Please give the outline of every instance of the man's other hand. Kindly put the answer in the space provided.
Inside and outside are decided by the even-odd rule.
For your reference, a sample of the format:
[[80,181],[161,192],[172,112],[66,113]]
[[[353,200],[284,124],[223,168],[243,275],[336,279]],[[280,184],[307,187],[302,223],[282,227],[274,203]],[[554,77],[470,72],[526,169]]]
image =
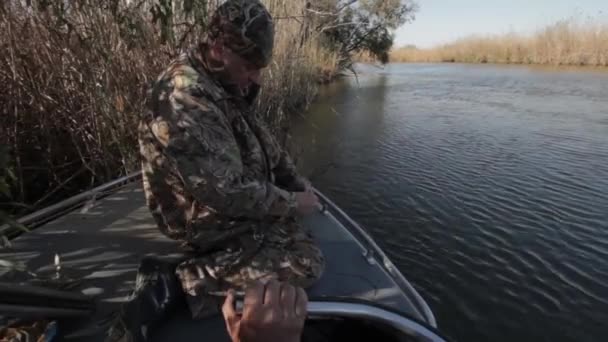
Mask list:
[[313,186],[309,180],[303,177],[300,177],[299,180],[300,185],[301,183],[301,187],[302,187],[304,192],[314,192]]
[[313,191],[308,191],[304,192],[297,192],[296,194],[297,210],[298,214],[303,215],[309,215],[313,213],[321,207],[318,197],[315,195]]
[[267,342],[271,341],[284,342],[299,342],[305,322],[308,298],[304,290],[285,283],[280,283],[276,281],[271,281],[266,285],[257,283],[247,289],[244,300],[243,314],[239,315],[235,310],[235,301],[234,292],[229,292],[222,309],[228,332],[233,342]]

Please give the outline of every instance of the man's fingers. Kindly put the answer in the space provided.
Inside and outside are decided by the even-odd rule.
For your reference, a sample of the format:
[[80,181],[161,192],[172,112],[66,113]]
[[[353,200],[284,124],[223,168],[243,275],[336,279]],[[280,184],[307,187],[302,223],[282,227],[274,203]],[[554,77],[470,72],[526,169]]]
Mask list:
[[226,319],[236,316],[236,313],[234,309],[235,301],[235,297],[234,292],[233,290],[229,290],[222,307],[222,311]]
[[296,316],[301,317],[306,315],[307,311],[308,297],[306,293],[302,288],[298,287],[296,291],[296,297],[295,312]]
[[277,305],[280,303],[280,299],[281,285],[278,281],[274,280],[270,280],[266,285],[266,287],[264,299],[264,304],[267,305]]
[[246,289],[244,301],[243,316],[245,316],[250,312],[256,308],[262,306],[264,299],[264,285],[260,282],[255,282]]
[[312,191],[312,186],[309,180],[305,178],[301,177],[299,177],[298,180],[299,185],[302,187],[304,192],[309,192],[311,189]]
[[295,315],[296,295],[296,288],[286,283],[281,286],[281,295],[280,299],[284,317],[289,317]]
[[317,195],[313,192],[312,191],[310,192],[309,193],[311,201],[312,202],[314,203],[312,204],[317,204],[319,203],[319,199]]
[[228,330],[231,331],[232,325],[238,321],[238,316],[234,308],[235,306],[235,295],[233,290],[230,290],[227,295],[222,307],[222,311]]

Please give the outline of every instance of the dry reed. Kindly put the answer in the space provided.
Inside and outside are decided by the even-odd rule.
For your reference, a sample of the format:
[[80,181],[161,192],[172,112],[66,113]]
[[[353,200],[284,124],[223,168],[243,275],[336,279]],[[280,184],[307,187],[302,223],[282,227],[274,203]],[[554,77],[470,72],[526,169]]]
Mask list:
[[[0,83],[0,145],[8,147],[15,178],[10,185],[10,196],[0,199],[0,208],[17,214],[34,210],[57,200],[138,169],[136,130],[139,115],[143,112],[146,88],[181,48],[193,43],[202,35],[206,13],[180,14],[180,8],[172,8],[175,16],[158,22],[150,18],[150,7],[162,2],[149,0],[100,2],[89,0],[59,1],[47,8],[39,8],[36,1],[32,8],[20,0],[3,1],[0,5]],[[307,34],[314,18],[304,11],[306,0],[265,0],[266,4],[277,19],[277,36],[274,62],[267,71],[266,83],[258,106],[277,128],[287,113],[309,102],[314,95],[320,75],[333,74],[337,62],[334,54],[323,49],[317,35]],[[61,3],[70,3],[68,10]]]
[[574,19],[568,19],[549,26],[530,36],[514,33],[503,35],[483,37],[477,36],[468,37],[439,47],[429,49],[403,48],[394,50],[391,54],[391,60],[395,62],[449,62],[482,63],[544,64],[549,65],[570,65],[608,67],[608,23],[595,20],[591,20],[584,22]]

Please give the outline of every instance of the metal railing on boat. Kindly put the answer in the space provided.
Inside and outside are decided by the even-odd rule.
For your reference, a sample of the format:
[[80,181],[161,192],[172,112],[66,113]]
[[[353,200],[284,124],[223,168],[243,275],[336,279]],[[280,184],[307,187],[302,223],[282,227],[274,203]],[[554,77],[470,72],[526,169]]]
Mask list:
[[415,337],[417,341],[432,342],[447,342],[435,329],[435,327],[431,327],[398,313],[373,305],[362,303],[340,302],[325,301],[321,302],[315,301],[311,301],[308,305],[308,317],[313,318],[317,317],[324,318],[342,318],[357,319],[387,326],[392,328],[399,332],[408,336]]

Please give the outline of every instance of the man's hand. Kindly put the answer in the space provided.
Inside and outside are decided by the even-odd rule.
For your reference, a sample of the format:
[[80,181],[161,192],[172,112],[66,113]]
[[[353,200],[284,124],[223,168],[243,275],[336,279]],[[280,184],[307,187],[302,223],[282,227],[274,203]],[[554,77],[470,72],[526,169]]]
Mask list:
[[298,182],[303,190],[301,191],[308,192],[314,192],[311,182],[307,179],[303,177],[299,177]]
[[288,284],[271,281],[265,287],[262,283],[257,283],[246,290],[242,316],[238,315],[234,308],[235,300],[233,291],[229,292],[222,309],[228,332],[233,342],[299,342],[300,340],[306,316],[308,297],[303,289],[294,287]]
[[313,213],[321,207],[319,200],[312,190],[304,192],[297,192],[296,195],[297,209],[296,207],[297,212],[301,215],[309,215]]

